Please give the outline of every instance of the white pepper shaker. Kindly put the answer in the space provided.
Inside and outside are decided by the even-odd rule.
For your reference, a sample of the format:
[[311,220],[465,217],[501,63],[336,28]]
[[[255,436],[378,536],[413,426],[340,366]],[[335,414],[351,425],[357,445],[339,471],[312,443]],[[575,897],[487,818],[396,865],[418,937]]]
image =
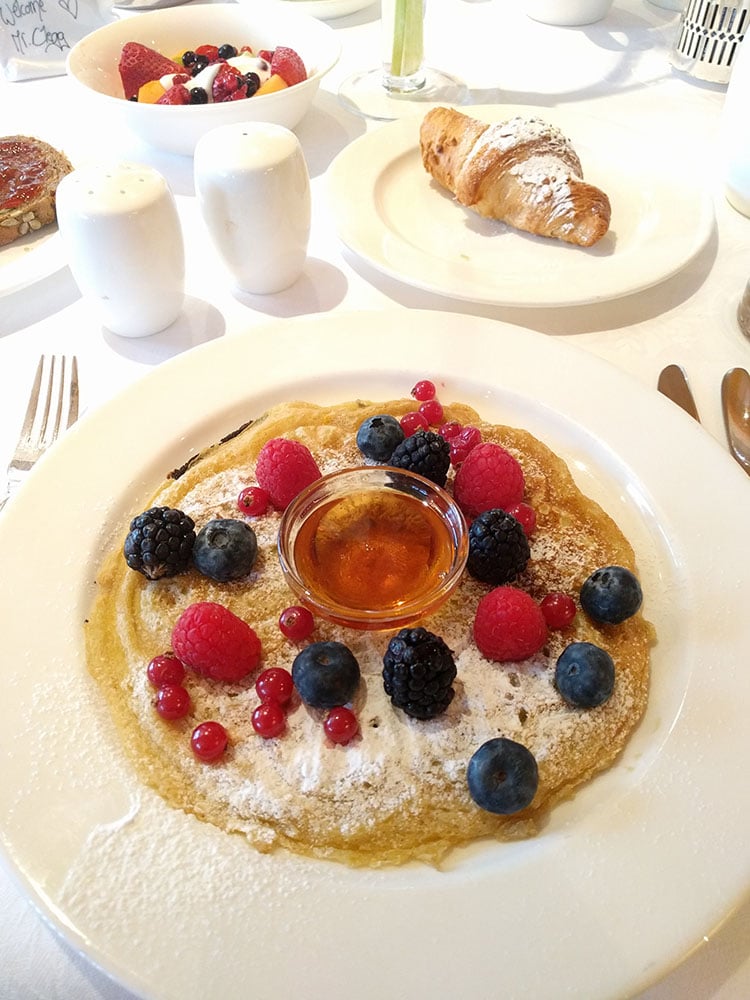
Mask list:
[[127,337],[141,337],[153,334],[169,326],[179,315],[183,307],[185,260],[182,231],[173,196],[165,178],[157,171],[147,166],[129,163],[97,164],[79,167],[63,179],[57,189],[56,206],[59,230],[67,251],[71,271],[81,291],[95,306],[105,327],[116,334]]
[[196,191],[202,215],[215,247],[239,290],[254,294],[269,294],[285,290],[300,277],[305,265],[311,218],[311,205],[309,175],[299,140],[289,129],[272,123],[239,123],[219,127],[204,135],[197,144],[194,155],[194,175]]

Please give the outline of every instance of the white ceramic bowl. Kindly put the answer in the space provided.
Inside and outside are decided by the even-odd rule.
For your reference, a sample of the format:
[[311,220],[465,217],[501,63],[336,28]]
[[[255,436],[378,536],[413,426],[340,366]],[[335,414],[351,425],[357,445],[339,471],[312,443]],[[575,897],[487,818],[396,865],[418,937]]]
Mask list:
[[[254,0],[253,5],[213,4],[168,8],[144,13],[106,25],[80,40],[68,55],[66,70],[91,108],[105,121],[117,120],[154,148],[167,152],[191,155],[199,138],[214,127],[239,122],[270,122],[293,129],[307,112],[319,88],[322,77],[336,64],[341,46],[333,29],[317,19],[283,9],[264,0]],[[142,104],[124,99],[117,65],[122,47],[127,40],[140,42],[167,55],[203,44],[249,44],[255,49],[272,49],[281,44],[298,51],[308,72],[308,80],[284,90],[239,101],[202,105],[171,106]]]
[[613,0],[523,0],[523,6],[526,14],[534,20],[551,25],[566,26],[576,26],[594,23],[604,18],[612,6]]

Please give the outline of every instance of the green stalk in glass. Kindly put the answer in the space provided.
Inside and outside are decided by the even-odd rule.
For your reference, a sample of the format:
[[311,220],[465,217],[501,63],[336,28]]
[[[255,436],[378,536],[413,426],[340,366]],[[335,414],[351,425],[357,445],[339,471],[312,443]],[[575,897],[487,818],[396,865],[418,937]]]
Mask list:
[[419,72],[422,65],[424,52],[423,41],[424,17],[424,0],[395,0],[393,42],[390,72],[390,78],[397,80],[410,80],[411,82],[407,89],[415,89],[423,83],[418,81],[415,86],[413,79]]

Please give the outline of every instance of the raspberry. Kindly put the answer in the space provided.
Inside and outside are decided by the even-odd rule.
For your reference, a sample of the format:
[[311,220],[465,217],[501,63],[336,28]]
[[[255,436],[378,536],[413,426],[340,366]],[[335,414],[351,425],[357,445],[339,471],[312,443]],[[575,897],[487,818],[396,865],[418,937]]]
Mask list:
[[457,433],[453,435],[450,441],[451,453],[451,461],[454,466],[459,466],[466,458],[476,445],[480,443],[482,439],[481,431],[473,426],[469,425],[459,429]]
[[502,586],[494,589],[479,602],[474,621],[474,639],[481,653],[487,658],[498,662],[521,661],[537,653],[547,640],[547,626],[541,610],[534,600],[525,592],[511,586]]
[[280,76],[288,86],[303,82],[307,79],[307,72],[301,58],[295,50],[284,46],[279,46],[274,50],[271,60],[271,73]]
[[476,445],[465,458],[456,474],[454,486],[454,498],[466,516],[473,517],[486,510],[497,508],[505,510],[510,506],[521,501],[525,484],[523,472],[519,463],[506,449],[495,443],[485,442]]
[[260,486],[267,491],[274,506],[280,509],[285,509],[301,490],[322,476],[315,459],[305,445],[292,440],[283,438],[275,438],[268,441],[261,450],[256,465],[256,477]]
[[162,105],[185,105],[190,103],[190,91],[182,84],[175,84],[168,89],[158,100],[156,103]]
[[403,442],[394,449],[389,464],[422,475],[441,487],[445,485],[450,462],[450,452],[448,443],[439,435],[431,431],[420,430],[405,438]]
[[179,617],[172,634],[172,648],[175,654],[186,666],[214,680],[237,682],[257,667],[260,660],[261,644],[253,629],[224,606],[213,602],[199,602],[188,607]]
[[[243,81],[240,73],[237,68],[225,63],[221,65],[212,85],[212,95],[215,103],[220,103],[232,100],[234,95],[242,85]],[[244,98],[246,95],[244,91],[240,94]]]

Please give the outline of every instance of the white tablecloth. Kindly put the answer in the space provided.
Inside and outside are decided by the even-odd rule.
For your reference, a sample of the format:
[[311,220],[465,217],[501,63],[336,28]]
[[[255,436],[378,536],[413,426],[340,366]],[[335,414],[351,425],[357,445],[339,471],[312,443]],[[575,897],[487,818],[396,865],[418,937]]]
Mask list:
[[[678,275],[642,293],[599,304],[557,309],[515,309],[471,304],[423,292],[385,276],[343,248],[329,219],[325,172],[330,161],[346,144],[372,126],[342,110],[335,96],[340,79],[371,63],[378,50],[378,5],[330,23],[344,43],[341,61],[325,80],[313,109],[297,129],[311,172],[314,203],[309,259],[303,276],[288,292],[266,297],[235,296],[219,264],[207,248],[193,194],[192,160],[155,154],[130,137],[83,117],[65,77],[0,85],[0,134],[33,133],[63,148],[76,163],[103,152],[152,164],[166,175],[176,194],[186,236],[188,297],[183,317],[168,330],[145,340],[123,340],[100,330],[66,267],[0,300],[0,468],[6,465],[17,436],[31,379],[40,353],[75,353],[79,359],[83,408],[91,409],[166,359],[221,334],[245,333],[270,319],[357,309],[420,308],[456,311],[509,321],[569,341],[608,360],[651,387],[666,363],[681,362],[688,370],[705,428],[724,443],[718,384],[730,366],[750,367],[750,345],[737,326],[734,312],[750,272],[750,222],[725,202],[717,160],[717,136],[725,89],[674,73],[667,58],[679,15],[641,0],[617,0],[605,22],[583,28],[553,28],[528,20],[513,0],[436,0],[429,6],[426,47],[429,61],[466,80],[473,102],[571,106],[629,127],[645,161],[665,145],[683,151],[685,165],[700,170],[714,195],[717,229],[707,248]],[[0,999],[5,1000],[124,1000],[129,995],[74,952],[49,928],[19,891],[11,875],[0,869]],[[682,966],[641,996],[644,1000],[743,1000],[750,995],[750,904],[736,913]]]

